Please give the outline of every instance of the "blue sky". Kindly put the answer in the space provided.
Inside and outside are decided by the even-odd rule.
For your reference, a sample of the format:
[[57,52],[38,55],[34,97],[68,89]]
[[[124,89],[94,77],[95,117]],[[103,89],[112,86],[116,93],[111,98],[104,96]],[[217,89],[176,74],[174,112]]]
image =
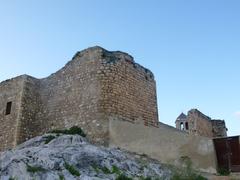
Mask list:
[[182,112],[186,112],[192,108],[197,108],[208,116],[215,118],[225,119],[230,135],[240,135],[240,26],[240,0],[203,0],[199,1],[193,0],[99,0],[43,0],[39,1],[27,0],[11,0],[7,1],[1,0],[0,5],[0,81],[22,74],[28,74],[40,78],[45,77],[63,67],[66,63],[78,51],[91,46],[99,45],[109,50],[119,50],[127,52],[133,56],[137,62],[154,72],[157,83],[158,102],[160,121],[174,126],[175,118]]

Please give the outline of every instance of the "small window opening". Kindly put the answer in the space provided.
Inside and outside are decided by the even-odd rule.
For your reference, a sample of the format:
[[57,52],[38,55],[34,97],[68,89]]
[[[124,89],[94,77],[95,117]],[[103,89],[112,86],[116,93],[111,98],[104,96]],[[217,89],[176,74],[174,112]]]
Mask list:
[[4,114],[9,115],[11,112],[12,102],[7,102],[6,109],[6,113]]
[[180,130],[184,130],[184,126],[182,121],[180,124]]
[[189,129],[188,122],[185,123],[186,130],[188,130]]

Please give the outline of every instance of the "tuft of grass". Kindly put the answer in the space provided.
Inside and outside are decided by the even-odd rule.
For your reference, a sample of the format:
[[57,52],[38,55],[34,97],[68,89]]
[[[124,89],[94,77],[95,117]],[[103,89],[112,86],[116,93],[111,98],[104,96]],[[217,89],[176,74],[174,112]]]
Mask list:
[[34,173],[40,172],[44,172],[47,170],[39,166],[33,166],[27,165],[27,172]]
[[65,179],[64,175],[59,175],[59,180],[65,180]]
[[228,169],[224,168],[218,168],[218,170],[217,171],[220,176],[229,176],[230,175],[230,171]]
[[140,180],[153,180],[151,179],[153,178],[149,177],[144,178],[144,177]]
[[120,169],[116,166],[114,165],[113,165],[111,170],[106,167],[98,167],[95,163],[93,166],[92,164],[92,168],[96,171],[94,172],[99,173],[101,171],[105,174],[115,174],[120,175],[121,173]]
[[112,167],[112,172],[110,173],[120,175],[121,173],[120,169],[116,166],[114,164]]
[[81,128],[77,126],[74,126],[69,129],[61,130],[53,130],[49,132],[51,133],[62,134],[75,135],[79,135],[83,137],[86,137],[86,135]]
[[16,180],[16,178],[14,177],[10,177],[9,180]]
[[69,164],[66,162],[65,161],[64,167],[74,176],[75,176],[79,177],[81,175],[77,169],[73,166]]
[[141,180],[164,180],[164,178],[162,177],[144,177],[142,176],[138,179]]
[[194,174],[189,175],[185,174],[176,174],[170,179],[173,180],[208,180],[206,178],[200,175]]
[[171,179],[172,180],[207,180],[206,178],[200,175],[197,171],[192,168],[192,162],[190,158],[186,156],[182,156],[180,160],[181,160],[183,167],[184,168],[176,169],[172,169],[173,173],[173,175]]
[[54,139],[55,139],[55,136],[51,135],[49,135],[45,137],[45,144],[47,144]]
[[125,176],[127,175],[122,174],[120,175],[115,179],[118,180],[134,180],[132,178]]
[[148,155],[144,153],[140,155],[143,157],[148,157]]
[[94,172],[99,173],[100,170],[96,164],[92,165],[92,168],[96,171]]
[[101,169],[104,174],[112,174],[112,172],[106,167],[104,167]]

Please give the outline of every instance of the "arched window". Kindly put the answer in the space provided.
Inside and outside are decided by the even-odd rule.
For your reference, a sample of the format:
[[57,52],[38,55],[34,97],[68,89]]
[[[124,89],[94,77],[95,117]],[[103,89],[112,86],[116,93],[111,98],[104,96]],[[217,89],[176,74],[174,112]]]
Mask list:
[[182,121],[180,124],[180,130],[184,130],[184,125]]

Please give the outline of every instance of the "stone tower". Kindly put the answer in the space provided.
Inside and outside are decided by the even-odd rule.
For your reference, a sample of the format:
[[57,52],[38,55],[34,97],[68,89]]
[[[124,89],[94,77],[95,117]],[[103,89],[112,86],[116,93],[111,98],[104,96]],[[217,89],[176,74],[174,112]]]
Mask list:
[[62,129],[71,127],[75,125],[80,126],[85,132],[91,141],[100,144],[108,144],[109,134],[109,119],[115,119],[132,122],[141,122],[148,126],[158,126],[158,117],[156,91],[156,84],[154,78],[153,73],[149,70],[136,63],[131,56],[126,53],[118,51],[111,52],[97,46],[79,52],[60,70],[46,78],[38,79],[27,75],[23,75],[0,83],[0,150],[11,148],[24,141],[35,136],[40,135],[53,129]]

